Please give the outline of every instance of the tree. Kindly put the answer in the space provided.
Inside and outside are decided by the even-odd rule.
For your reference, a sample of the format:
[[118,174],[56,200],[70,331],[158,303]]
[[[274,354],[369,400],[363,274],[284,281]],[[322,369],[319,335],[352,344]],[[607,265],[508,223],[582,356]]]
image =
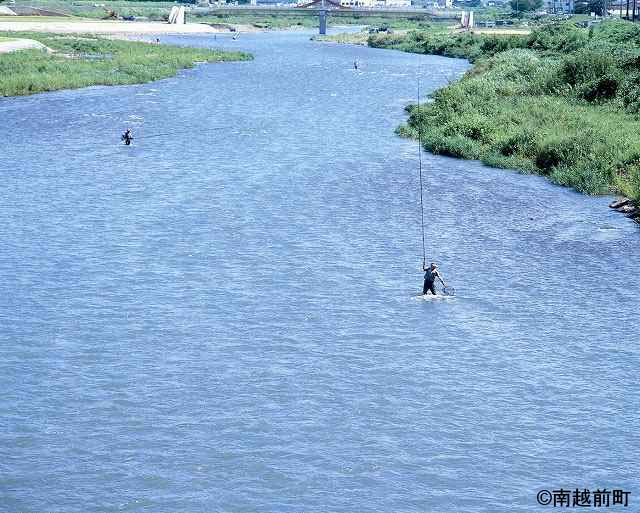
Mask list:
[[518,13],[525,11],[532,11],[540,8],[543,4],[543,0],[510,0],[510,4],[512,9]]

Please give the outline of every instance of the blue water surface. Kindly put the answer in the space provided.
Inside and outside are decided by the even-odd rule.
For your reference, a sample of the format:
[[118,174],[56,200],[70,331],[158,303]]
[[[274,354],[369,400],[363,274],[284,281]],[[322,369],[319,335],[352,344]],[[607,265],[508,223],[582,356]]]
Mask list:
[[[428,154],[424,156],[427,260],[437,260],[446,279],[458,289],[456,298],[431,302],[415,299],[422,287],[417,145],[392,133],[405,118],[404,105],[415,100],[418,77],[423,91],[434,91],[469,69],[465,61],[309,41],[310,32],[211,37],[163,38],[181,44],[242,49],[254,53],[255,61],[198,66],[169,79],[145,85],[66,91],[0,101],[0,512],[16,513],[157,512],[161,513],[248,512],[275,513],[542,512],[535,498],[539,489],[608,487],[631,491],[631,507],[640,507],[639,386],[639,226],[606,208],[610,198],[589,198],[534,177]],[[134,128],[134,145],[125,148],[118,139],[126,127]]]

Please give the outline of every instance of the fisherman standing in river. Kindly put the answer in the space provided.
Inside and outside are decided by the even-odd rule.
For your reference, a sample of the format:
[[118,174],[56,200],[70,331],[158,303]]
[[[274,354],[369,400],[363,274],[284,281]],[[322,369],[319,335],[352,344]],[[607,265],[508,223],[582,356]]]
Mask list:
[[446,285],[441,276],[438,270],[437,265],[434,261],[427,267],[423,261],[423,271],[425,272],[423,290],[423,295],[427,295],[430,291],[433,295],[437,295],[435,287],[435,280],[438,279],[446,289]]
[[133,135],[132,134],[131,129],[127,129],[121,137],[125,145],[130,145],[133,139]]

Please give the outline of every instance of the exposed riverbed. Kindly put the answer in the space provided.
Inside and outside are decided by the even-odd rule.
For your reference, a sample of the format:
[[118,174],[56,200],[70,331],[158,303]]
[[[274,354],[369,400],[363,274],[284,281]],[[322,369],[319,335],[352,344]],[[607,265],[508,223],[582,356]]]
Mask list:
[[[255,55],[255,61],[204,65],[159,82],[137,86],[93,88],[0,100],[0,198],[0,498],[7,513],[163,512],[384,513],[417,512],[541,512],[535,496],[540,489],[608,487],[631,491],[631,505],[638,506],[639,356],[639,231],[636,224],[605,207],[612,199],[583,196],[538,178],[485,167],[478,163],[424,155],[428,260],[435,259],[459,295],[449,301],[417,301],[422,278],[416,143],[392,135],[405,118],[404,106],[415,99],[418,76],[423,90],[439,88],[468,69],[464,60],[309,42],[310,33],[293,33],[163,38],[180,43],[245,50]],[[120,133],[130,126],[136,138],[130,148],[119,143]]]

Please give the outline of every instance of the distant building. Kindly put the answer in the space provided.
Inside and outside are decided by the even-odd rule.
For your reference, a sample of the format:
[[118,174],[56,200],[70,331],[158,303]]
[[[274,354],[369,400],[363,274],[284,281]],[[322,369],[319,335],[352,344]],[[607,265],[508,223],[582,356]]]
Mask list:
[[549,13],[553,13],[570,14],[574,13],[575,5],[574,0],[545,0],[544,5],[544,9]]
[[411,6],[411,0],[376,0],[376,6],[382,8],[402,8]]
[[340,5],[346,7],[361,7],[372,8],[377,5],[377,0],[340,0]]
[[340,5],[347,7],[378,8],[402,8],[411,6],[411,0],[340,0]]
[[453,8],[453,0],[412,0],[411,3],[414,7],[436,8],[445,8],[449,9]]

